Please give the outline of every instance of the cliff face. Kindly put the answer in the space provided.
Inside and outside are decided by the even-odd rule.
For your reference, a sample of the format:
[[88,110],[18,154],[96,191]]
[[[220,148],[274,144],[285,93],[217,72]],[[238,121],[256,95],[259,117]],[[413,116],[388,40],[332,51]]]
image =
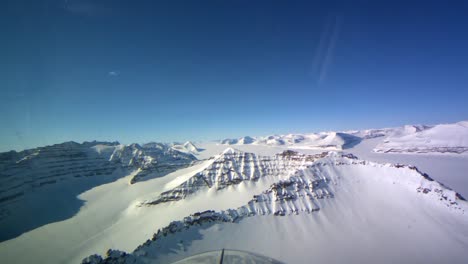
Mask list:
[[158,197],[153,200],[147,201],[144,203],[151,205],[184,199],[187,196],[200,190],[212,188],[219,190],[226,188],[232,185],[236,185],[244,181],[256,181],[260,178],[266,176],[276,176],[281,175],[286,176],[295,172],[300,169],[312,164],[317,159],[326,155],[326,153],[315,155],[303,155],[293,151],[285,151],[272,157],[256,155],[257,154],[243,152],[228,148],[205,169],[191,177],[187,180],[171,190],[161,193]]

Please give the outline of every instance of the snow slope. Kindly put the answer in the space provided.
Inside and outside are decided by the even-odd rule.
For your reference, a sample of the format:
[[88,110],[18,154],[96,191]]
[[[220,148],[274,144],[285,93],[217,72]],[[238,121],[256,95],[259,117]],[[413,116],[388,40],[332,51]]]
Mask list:
[[373,149],[382,142],[382,138],[374,138],[364,140],[358,145],[348,150],[359,157],[371,161],[385,163],[396,163],[412,165],[416,166],[423,171],[427,173],[436,180],[445,184],[455,189],[465,197],[468,197],[468,155],[462,155],[454,153],[413,153],[409,152],[405,153],[398,153],[392,152],[388,153],[380,152],[374,152]]
[[201,151],[198,147],[194,146],[196,145],[190,141],[188,141],[183,144],[174,144],[172,147],[173,149],[178,151],[180,152],[187,153],[191,154],[196,155]]
[[396,133],[390,136],[386,139],[381,144],[377,145],[374,151],[379,152],[397,152],[401,153],[405,152],[426,153],[432,152],[449,153],[462,153],[468,151],[468,121],[464,121],[453,124],[445,124],[437,125],[431,128],[419,129],[417,127],[409,126],[400,133]]

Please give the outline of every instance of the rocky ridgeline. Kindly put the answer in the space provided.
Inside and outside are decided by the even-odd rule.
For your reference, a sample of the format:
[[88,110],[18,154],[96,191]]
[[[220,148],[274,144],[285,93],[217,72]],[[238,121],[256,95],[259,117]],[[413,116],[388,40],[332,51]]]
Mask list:
[[131,179],[130,183],[132,184],[144,180],[149,174],[153,175],[160,176],[176,171],[176,170],[190,166],[196,159],[192,154],[184,153],[176,150],[169,145],[161,143],[148,143],[143,145],[133,144],[127,146],[123,145],[118,146],[111,156],[109,161],[121,163],[123,167],[137,168],[141,170]]
[[[413,172],[412,174],[408,174],[412,177],[406,177],[404,180],[409,188],[423,194],[427,194],[433,199],[452,209],[462,211],[460,212],[466,213],[458,201],[466,201],[466,199],[460,194],[454,191],[450,188],[441,183],[434,180],[427,174],[419,170],[416,166],[401,164],[383,164],[360,160],[355,156],[351,154],[342,154],[339,156],[347,158],[345,159],[336,159],[333,163],[335,166],[352,165],[376,166],[381,167],[387,166],[393,168],[408,170]],[[314,166],[326,166],[331,164],[326,161],[315,162]],[[394,183],[398,180],[402,180],[395,178],[391,179]]]
[[109,249],[106,254],[105,258],[98,255],[93,255],[86,258],[81,262],[86,264],[111,263],[135,263],[138,259],[146,256],[148,248],[164,237],[190,228],[194,226],[198,226],[209,223],[232,223],[240,221],[244,218],[259,215],[285,216],[294,214],[318,212],[320,208],[317,201],[320,199],[330,198],[334,197],[328,185],[330,180],[322,176],[314,174],[312,170],[305,169],[297,172],[287,180],[278,182],[273,184],[266,190],[258,195],[254,195],[247,205],[234,209],[229,209],[217,212],[212,210],[195,213],[186,217],[181,221],[173,221],[167,226],[159,230],[149,239],[144,243],[135,249],[133,253],[129,254],[122,251]]
[[[260,214],[265,214],[284,215],[290,212],[297,214],[300,211],[310,212],[319,210],[319,206],[311,201],[318,199],[331,198],[335,197],[328,186],[330,180],[327,178],[316,178],[304,177],[304,173],[308,171],[300,171],[298,176],[292,176],[287,180],[278,182],[272,185],[270,188],[259,195],[255,195],[252,202],[260,205],[261,209],[256,210]],[[299,205],[294,202],[298,199],[302,201]]]
[[466,199],[460,194],[454,191],[445,185],[434,180],[428,175],[420,171],[416,166],[399,164],[392,164],[391,166],[396,168],[400,168],[407,169],[414,171],[426,180],[420,182],[416,189],[418,193],[427,194],[437,199],[446,206],[456,210],[465,210],[460,206],[458,201],[466,201]]
[[163,175],[189,165],[196,159],[193,155],[179,152],[173,149],[168,145],[157,143],[152,143],[141,146],[134,144],[127,146],[121,145],[117,142],[93,142],[75,143],[69,142],[17,152],[13,151],[0,154],[0,207],[20,198],[27,193],[44,186],[71,179],[79,179],[109,175],[119,168],[140,171],[132,178],[132,183],[142,180],[148,175]]
[[183,199],[189,195],[205,188],[213,188],[220,190],[232,185],[236,185],[244,181],[255,181],[262,177],[267,176],[287,175],[307,166],[312,164],[314,161],[327,155],[327,152],[321,154],[313,155],[305,155],[289,150],[271,157],[267,156],[260,156],[252,153],[248,153],[230,149],[228,149],[209,166],[189,179],[173,189],[162,193],[155,199],[143,203],[147,205],[153,205]]
[[119,143],[91,142],[87,142],[80,144],[73,142],[67,142],[65,143],[17,152],[0,153],[0,204],[14,199],[20,197],[26,193],[33,190],[49,184],[53,184],[68,178],[77,178],[111,174],[116,169],[116,165],[108,161],[108,158],[91,149],[95,145],[100,145],[112,148]]
[[382,148],[376,148],[374,151],[378,153],[451,153],[460,154],[466,152],[468,152],[468,147],[416,147],[412,148],[386,148],[388,149]]

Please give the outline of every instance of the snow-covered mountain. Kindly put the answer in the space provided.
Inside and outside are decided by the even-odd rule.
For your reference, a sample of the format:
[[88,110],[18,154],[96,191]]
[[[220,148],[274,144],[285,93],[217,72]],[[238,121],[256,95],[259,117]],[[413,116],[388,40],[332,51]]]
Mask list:
[[433,126],[423,125],[407,125],[402,127],[378,129],[354,130],[339,132],[325,132],[305,134],[297,134],[275,135],[260,137],[245,137],[237,139],[224,139],[219,142],[223,145],[248,145],[271,146],[281,147],[286,146],[291,149],[342,150],[348,149],[358,144],[363,140],[378,138],[383,138],[382,142],[376,146],[374,151],[386,153],[392,152],[435,153],[462,153],[468,151],[468,121],[462,121],[454,124],[445,124]]
[[381,137],[395,136],[405,134],[412,133],[424,130],[432,127],[433,126],[423,125],[406,125],[402,127],[389,128],[377,129],[354,130],[349,131],[345,131],[342,133],[350,134],[358,137],[364,140],[365,139],[369,139]]
[[[31,206],[39,211],[51,205],[49,199],[37,198],[39,194],[50,192],[50,185],[58,185],[51,188],[59,189],[60,200],[70,202],[69,208],[73,208],[76,199],[76,195],[90,187],[113,181],[117,178],[132,173],[130,184],[156,177],[159,177],[179,169],[189,166],[196,160],[193,155],[177,151],[165,144],[157,143],[122,145],[117,142],[94,142],[75,143],[69,142],[17,152],[13,151],[0,154],[0,223],[5,227],[0,234],[0,239],[4,240],[35,227],[40,224],[59,220],[75,212],[68,212],[65,216],[59,213],[52,217],[41,216],[45,218],[36,222],[31,220],[29,224],[21,225],[14,219],[21,215],[28,216],[27,212],[22,210],[31,210]],[[73,190],[68,192],[60,190],[64,184]],[[69,185],[76,185],[75,189]],[[30,208],[23,208],[29,204]]]
[[118,146],[110,157],[110,162],[114,161],[120,163],[124,166],[138,169],[138,171],[130,181],[131,184],[135,183],[139,181],[146,180],[149,176],[154,177],[158,177],[190,165],[190,164],[197,159],[190,153],[178,150],[167,144],[151,142],[141,145],[135,144]]
[[183,144],[174,144],[173,143],[172,148],[180,152],[193,154],[196,155],[200,152],[200,149],[195,146],[195,144],[190,141],[188,141]]
[[442,124],[431,127],[425,126],[406,126],[402,129],[397,129],[381,143],[375,147],[375,152],[405,152],[428,153],[462,153],[468,151],[468,121],[463,121],[453,124]]
[[156,204],[180,200],[200,190],[212,188],[219,190],[226,188],[232,185],[237,185],[244,181],[257,181],[262,177],[266,176],[287,175],[313,162],[316,159],[323,156],[323,154],[311,155],[302,155],[293,151],[285,151],[272,157],[260,156],[253,153],[246,153],[229,148],[211,162],[211,164],[203,170],[197,173],[172,189],[160,194],[157,198],[144,202],[144,204]]
[[131,180],[131,184],[141,180],[154,171],[162,175],[189,165],[195,160],[194,156],[175,150],[164,144],[158,143],[149,143],[141,146],[137,144],[122,145],[117,142],[112,143],[104,142],[85,142],[81,144],[74,142],[65,142],[65,143],[17,152],[13,151],[0,154],[0,169],[1,173],[0,182],[0,202],[7,202],[46,185],[53,184],[75,178],[90,177],[95,177],[112,174],[118,168],[129,168],[138,171]]
[[221,144],[230,145],[234,145],[239,144],[237,145],[251,144],[255,143],[256,139],[252,137],[248,136],[243,137],[238,139],[227,139],[221,140]]
[[336,132],[321,132],[323,133],[301,134],[273,135],[262,137],[252,138],[254,137],[245,137],[238,139],[225,139],[220,141],[221,144],[228,145],[245,145],[247,144],[273,146],[291,146],[298,149],[317,149],[340,150],[348,148],[358,143],[362,139],[351,134]]
[[[276,135],[209,142],[163,144],[155,143],[122,145],[117,142],[70,142],[23,151],[0,153],[0,255],[7,263],[78,263],[84,259],[84,263],[171,263],[189,255],[224,248],[252,251],[289,263],[325,262],[330,263],[414,263],[441,262],[464,263],[468,257],[466,246],[468,242],[468,205],[462,196],[467,194],[468,182],[463,172],[468,170],[468,155],[459,150],[465,148],[468,137],[466,133],[467,121],[454,124],[430,126],[421,125],[354,131]],[[426,153],[447,152],[451,152],[432,156]],[[454,190],[439,182],[448,182]],[[408,165],[414,162],[419,166]]]
[[[362,234],[371,238],[371,243],[382,243],[388,239],[397,239],[391,252],[406,248],[405,239],[432,238],[411,246],[415,253],[405,255],[407,263],[422,260],[431,260],[434,253],[427,255],[419,253],[432,253],[426,247],[438,246],[440,238],[459,255],[452,256],[452,261],[462,263],[465,247],[456,240],[468,234],[465,229],[462,235],[452,237],[448,233],[436,232],[429,235],[426,228],[446,223],[448,215],[458,226],[452,230],[468,227],[468,204],[462,196],[434,180],[414,167],[400,164],[379,164],[361,160],[351,155],[338,154],[334,152],[315,156],[307,156],[292,152],[288,152],[279,157],[270,157],[266,162],[273,165],[284,159],[292,161],[288,176],[277,180],[271,184],[262,184],[263,191],[255,194],[242,206],[218,211],[210,210],[194,213],[160,228],[142,244],[130,253],[109,249],[105,258],[98,255],[93,255],[84,259],[83,263],[135,263],[170,262],[190,254],[190,250],[198,240],[197,234],[202,234],[204,242],[196,247],[196,251],[207,251],[215,245],[222,247],[230,245],[246,250],[253,245],[264,244],[254,249],[285,262],[308,263],[310,257],[321,259],[328,259],[333,263],[340,259],[346,259],[352,263],[366,260],[372,255],[367,248],[359,245],[366,245],[365,240],[353,240]],[[229,181],[221,180],[223,188],[207,182],[202,189],[199,184],[184,184],[197,176],[193,176],[181,185],[187,194],[196,195],[200,191],[209,192],[210,188],[217,192],[222,192]],[[331,257],[326,247],[337,238],[348,246],[353,246],[353,254],[340,252],[345,256]],[[253,154],[230,151],[217,158],[218,163],[232,164],[234,160],[242,160],[242,156],[254,161]],[[378,230],[386,225],[397,225],[390,229],[394,232],[391,236]],[[245,195],[241,186],[232,185],[232,194]],[[294,249],[305,245],[315,244],[305,253]],[[297,231],[312,234],[296,238]],[[328,222],[339,223],[341,219],[346,224],[346,228]],[[384,263],[392,263],[396,258],[380,260]],[[248,237],[236,235],[236,231],[245,234],[252,232]],[[242,168],[241,163],[234,163],[237,171]],[[299,229],[291,234],[282,232],[292,229]],[[365,230],[355,233],[354,229],[365,227]],[[285,217],[278,223],[273,217]],[[148,206],[160,206],[160,203],[149,203]],[[289,249],[287,253],[280,248],[285,246]],[[175,203],[179,199],[162,201]],[[291,241],[291,245],[284,243],[284,239]],[[268,222],[276,223],[273,228]],[[303,222],[298,227],[297,220]],[[317,233],[315,229],[325,229]],[[173,251],[178,254],[166,254]],[[207,175],[203,172],[196,175]],[[261,228],[266,225],[271,228]]]
[[109,157],[114,151],[118,143],[93,142],[87,142],[80,144],[73,142],[65,142],[65,143],[17,152],[13,151],[0,154],[0,164],[1,178],[0,191],[1,195],[0,200],[3,203],[14,199],[43,186],[74,178],[87,177],[111,174],[116,168],[116,164],[109,162]]

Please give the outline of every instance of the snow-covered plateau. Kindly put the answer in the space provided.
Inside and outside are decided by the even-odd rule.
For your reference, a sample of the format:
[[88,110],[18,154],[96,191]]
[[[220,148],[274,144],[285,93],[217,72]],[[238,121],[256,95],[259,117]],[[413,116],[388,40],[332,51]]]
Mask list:
[[70,142],[16,152],[0,153],[0,256],[5,263],[171,263],[198,253],[226,248],[253,252],[288,263],[465,263],[468,258],[468,202],[464,199],[468,194],[468,122],[432,126],[415,125],[393,128],[236,138],[209,142],[155,143],[123,145],[117,142]]
[[414,126],[405,126],[401,133],[395,133],[375,147],[375,152],[406,152],[429,153],[437,152],[442,153],[461,153],[468,152],[468,121],[463,121],[453,124],[444,124],[428,127],[419,128]]

